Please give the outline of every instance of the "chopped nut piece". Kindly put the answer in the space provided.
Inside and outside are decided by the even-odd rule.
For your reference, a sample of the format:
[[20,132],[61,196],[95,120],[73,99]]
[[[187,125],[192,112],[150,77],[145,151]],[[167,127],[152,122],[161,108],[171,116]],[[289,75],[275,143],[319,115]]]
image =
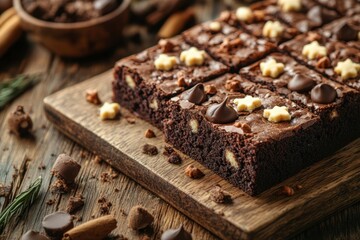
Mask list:
[[155,138],[156,136],[153,130],[149,129],[147,129],[145,133],[145,137],[148,138]]
[[317,61],[316,66],[318,68],[323,69],[327,68],[331,66],[330,59],[327,57],[323,57],[321,58]]
[[90,103],[97,105],[100,105],[102,103],[98,95],[98,91],[94,89],[88,89],[86,92],[86,100]]
[[315,32],[309,32],[306,38],[306,40],[310,41],[311,42],[320,40],[322,38],[320,34]]
[[199,50],[195,47],[192,47],[189,49],[181,52],[180,56],[180,60],[185,63],[186,66],[194,66],[198,65],[198,66],[203,64],[205,60],[205,52],[201,50]]
[[210,190],[210,199],[216,203],[224,204],[229,203],[233,202],[232,201],[231,194],[230,196],[227,192],[223,191],[221,187],[219,186],[215,186],[214,188]]
[[263,10],[257,10],[253,11],[253,19],[257,21],[263,21],[265,18],[265,11]]
[[272,38],[276,38],[280,37],[283,33],[284,32],[284,28],[280,22],[278,21],[267,21],[264,26],[263,28],[262,35],[265,37]]
[[169,56],[165,54],[160,54],[156,60],[154,62],[155,67],[157,70],[161,70],[168,71],[174,68],[177,63],[177,58],[173,56]]
[[278,4],[280,7],[282,11],[286,12],[297,11],[301,10],[301,0],[278,0]]
[[150,225],[151,225],[154,220],[154,218],[146,209],[139,205],[138,206],[134,206],[130,211],[128,217],[128,225],[131,229],[136,230],[144,229],[145,228]]
[[191,178],[196,179],[202,178],[204,175],[204,174],[201,170],[196,167],[192,165],[190,165],[186,167],[185,172],[186,175]]
[[103,120],[108,120],[115,119],[120,113],[120,105],[117,103],[111,103],[105,102],[101,108],[100,109],[100,119]]
[[276,62],[276,60],[272,58],[269,58],[267,61],[263,62],[260,63],[260,69],[262,73],[262,75],[268,77],[277,78],[284,70],[284,65],[285,64]]
[[175,150],[171,147],[167,146],[165,146],[163,153],[163,155],[168,156],[170,156],[174,151]]
[[236,11],[236,18],[241,21],[245,21],[247,22],[251,21],[253,17],[253,13],[251,9],[248,7],[239,7]]
[[228,79],[230,80],[226,80],[225,85],[225,89],[231,92],[236,92],[241,90],[241,85],[239,81],[238,80]]
[[354,78],[360,75],[360,65],[359,63],[355,63],[350,59],[349,58],[344,61],[340,62],[338,62],[336,68],[335,66],[334,71],[339,75],[340,75],[342,80],[346,80],[352,78]]
[[302,54],[306,57],[311,60],[317,58],[323,57],[327,55],[327,50],[325,46],[321,46],[317,41],[314,41],[310,43],[305,45],[302,50]]
[[234,125],[234,126],[242,129],[244,133],[251,133],[251,128],[248,124],[239,122],[235,122]]
[[168,159],[168,162],[173,164],[177,164],[177,165],[182,163],[182,159],[178,153],[174,152],[172,153],[171,153]]
[[135,124],[136,123],[136,119],[132,117],[127,117],[125,118],[128,123],[131,124]]
[[18,105],[20,106],[17,106],[15,111],[10,113],[8,119],[8,125],[11,132],[21,137],[25,135],[31,131],[33,124],[29,114],[25,113],[24,108],[25,107]]
[[280,193],[287,196],[291,196],[295,194],[293,193],[295,193],[293,188],[289,186],[283,186],[281,189]]
[[148,144],[145,144],[143,147],[142,151],[143,153],[148,155],[153,156],[158,154],[158,150],[156,146]]
[[268,119],[268,121],[277,123],[278,122],[285,121],[289,121],[291,120],[291,116],[288,111],[288,108],[285,106],[280,106],[282,107],[276,106],[272,109],[265,109],[263,113],[263,116]]
[[209,29],[214,32],[219,32],[221,29],[221,23],[216,21],[212,22],[209,24]]
[[246,98],[238,98],[234,99],[234,102],[237,106],[237,110],[240,111],[246,111],[251,112],[255,109],[261,107],[261,99],[256,97],[253,97],[248,95],[244,97]]
[[212,85],[206,85],[204,88],[204,90],[206,94],[213,95],[217,93],[217,90],[215,86],[211,84]]
[[161,45],[162,51],[163,53],[167,53],[173,51],[173,50],[175,46],[172,42],[166,39],[161,39],[159,42],[160,47]]

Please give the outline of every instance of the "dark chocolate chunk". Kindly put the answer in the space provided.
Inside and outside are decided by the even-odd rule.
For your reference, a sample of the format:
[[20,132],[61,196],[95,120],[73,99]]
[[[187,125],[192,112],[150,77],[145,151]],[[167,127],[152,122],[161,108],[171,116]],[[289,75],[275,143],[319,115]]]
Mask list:
[[100,15],[104,15],[114,10],[117,6],[117,1],[115,0],[95,0],[93,4],[95,10],[99,11]]
[[316,5],[309,10],[307,14],[308,19],[312,20],[314,22],[320,26],[333,20],[337,17],[336,16],[334,13],[334,12],[328,10],[320,6]]
[[173,164],[177,164],[177,165],[182,163],[182,159],[178,153],[174,152],[173,153],[172,152],[168,158],[168,162]]
[[153,156],[158,154],[158,150],[156,146],[148,144],[145,144],[143,147],[142,151],[143,153],[148,155]]
[[348,41],[357,40],[358,38],[358,31],[352,26],[347,22],[344,22],[338,29],[336,33],[336,36],[337,40],[344,41]]
[[300,92],[306,92],[311,90],[316,84],[316,82],[312,79],[307,76],[308,75],[301,74],[297,74],[289,81],[288,86],[288,88],[293,91]]
[[232,201],[232,199],[230,195],[224,191],[222,189],[220,186],[215,186],[214,188],[210,190],[210,199],[215,202],[218,203],[224,204],[225,203],[231,203]]
[[207,100],[207,96],[204,90],[204,85],[200,83],[190,89],[186,91],[182,94],[182,99],[188,100],[188,101],[197,105],[199,105]]
[[131,229],[135,230],[139,230],[147,227],[148,226],[153,222],[154,218],[146,209],[139,205],[132,207],[129,213],[128,220],[128,225]]
[[65,154],[60,154],[56,160],[56,161],[52,169],[52,173],[57,177],[62,179],[68,184],[73,184],[75,179],[79,172],[81,167],[78,163],[69,156]]
[[31,230],[28,231],[22,236],[20,240],[49,240],[49,238],[47,238],[47,237],[43,235],[38,232]]
[[66,210],[68,213],[72,214],[81,209],[84,205],[84,199],[81,195],[79,196],[71,196],[69,200],[67,205]]
[[192,238],[191,234],[186,231],[181,224],[180,227],[176,229],[170,229],[164,232],[161,237],[161,240],[192,240]]
[[232,107],[227,105],[227,98],[225,98],[224,101],[218,104],[214,104],[209,106],[206,112],[206,118],[210,121],[214,123],[221,124],[229,123],[234,121],[238,118],[238,114],[237,113]]
[[24,107],[22,106],[17,106],[15,111],[10,113],[8,119],[8,124],[10,131],[18,136],[22,136],[26,134],[31,130],[33,125],[32,121],[30,117],[26,112],[25,114]]
[[335,89],[331,86],[327,84],[323,83],[316,85],[311,91],[311,97],[312,101],[317,102],[315,103],[327,104],[332,102],[336,99],[337,95],[337,93]]
[[55,212],[44,217],[43,222],[42,220],[42,225],[45,230],[46,233],[49,237],[57,239],[61,239],[64,233],[73,228],[74,226],[71,215],[65,212]]

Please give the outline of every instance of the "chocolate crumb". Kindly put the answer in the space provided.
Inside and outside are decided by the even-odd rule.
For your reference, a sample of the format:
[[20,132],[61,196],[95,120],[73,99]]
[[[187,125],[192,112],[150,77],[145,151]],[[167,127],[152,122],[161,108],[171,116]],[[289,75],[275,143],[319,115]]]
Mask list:
[[201,170],[194,166],[192,165],[188,165],[190,166],[187,166],[185,170],[185,174],[189,177],[194,179],[198,179],[204,177],[204,173]]
[[131,124],[135,124],[136,122],[135,118],[131,117],[127,117],[125,118],[128,123]]
[[227,80],[225,84],[225,89],[231,92],[236,92],[241,90],[241,86],[239,81],[238,80],[234,80],[230,79],[231,80]]
[[110,213],[110,209],[112,205],[113,204],[103,197],[98,199],[98,203],[100,204],[100,213],[104,215],[108,214]]
[[8,124],[10,131],[11,132],[20,137],[22,137],[30,132],[33,126],[33,123],[29,115],[30,114],[25,113],[24,108],[25,107],[18,105],[20,106],[17,106],[15,111],[11,112],[8,117]]
[[182,163],[182,159],[178,153],[174,152],[173,153],[172,152],[168,158],[168,162],[173,164],[177,164],[178,165]]
[[143,145],[142,153],[143,151],[143,153],[148,155],[153,156],[158,154],[158,150],[156,146],[148,144],[144,144],[146,145]]
[[97,164],[101,164],[103,160],[97,155],[96,155],[94,159],[94,160]]
[[99,97],[98,95],[98,91],[94,89],[88,89],[86,92],[86,98],[87,102],[97,105],[100,105],[102,102]]
[[161,47],[161,49],[163,53],[167,53],[173,51],[173,50],[175,46],[172,42],[166,39],[161,39],[158,43]]
[[139,205],[135,206],[130,210],[128,218],[128,225],[131,229],[135,230],[139,230],[145,228],[151,224],[153,222],[154,218],[146,209]]
[[215,186],[214,188],[210,190],[210,199],[215,202],[218,203],[222,204],[231,203],[232,201],[231,195],[224,191],[222,189],[220,186]]
[[167,146],[164,147],[163,155],[168,156],[170,156],[174,151],[175,150],[171,147]]
[[153,130],[149,129],[147,129],[145,133],[145,137],[148,138],[155,138],[156,136]]
[[295,192],[293,188],[289,186],[282,186],[280,190],[280,194],[283,195],[290,196],[294,195]]
[[54,204],[55,202],[55,200],[54,199],[50,199],[45,203],[49,206],[50,206]]
[[67,212],[71,214],[72,214],[81,209],[84,205],[84,199],[82,195],[77,195],[79,196],[71,196],[67,204],[66,211]]
[[60,179],[58,179],[51,185],[51,189],[50,187],[52,193],[66,193],[70,192],[71,188],[68,184],[66,184],[64,180]]
[[46,169],[46,165],[42,163],[38,166],[39,171],[40,170],[45,170]]

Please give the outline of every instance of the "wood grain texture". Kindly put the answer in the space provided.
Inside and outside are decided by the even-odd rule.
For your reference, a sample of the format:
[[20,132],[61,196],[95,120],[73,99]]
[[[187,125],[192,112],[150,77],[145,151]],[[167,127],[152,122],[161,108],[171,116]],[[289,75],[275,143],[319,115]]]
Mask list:
[[[153,127],[149,124],[138,119],[136,124],[128,124],[124,116],[131,115],[127,111],[123,111],[121,119],[117,121],[101,121],[98,116],[98,107],[86,102],[83,95],[87,88],[97,88],[102,99],[110,101],[111,97],[111,87],[112,72],[108,71],[85,82],[59,92],[44,99],[47,117],[62,131],[71,138],[105,159],[111,165],[132,178],[170,203],[179,210],[223,239],[282,239],[301,230],[337,210],[360,201],[360,138],[347,146],[330,158],[323,160],[282,183],[291,186],[302,185],[303,189],[297,190],[295,195],[291,197],[278,196],[277,192],[280,185],[276,186],[256,197],[250,197],[187,157],[185,162],[180,167],[166,163],[166,157],[160,154],[155,157],[150,157],[143,154],[141,146],[146,143],[156,145],[161,153],[165,145],[161,132],[156,131],[157,139],[145,139],[144,134],[145,130]],[[213,202],[209,199],[209,190],[216,185],[220,185],[233,196],[234,203],[230,205],[220,205]],[[206,175],[202,180],[192,180],[184,175],[184,170],[188,164],[195,164],[204,171]]]

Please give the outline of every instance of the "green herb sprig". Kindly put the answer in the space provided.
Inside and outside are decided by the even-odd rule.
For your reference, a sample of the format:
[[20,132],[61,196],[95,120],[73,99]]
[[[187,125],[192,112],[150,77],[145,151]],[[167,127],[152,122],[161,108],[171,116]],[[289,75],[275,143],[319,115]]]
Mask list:
[[25,75],[21,74],[13,78],[8,81],[1,83],[0,84],[0,110],[8,103],[17,97],[25,91],[35,85],[39,80],[40,76],[39,74]]
[[29,189],[19,194],[4,210],[4,211],[0,213],[0,234],[1,234],[5,227],[9,222],[11,218],[15,216],[19,216],[22,212],[23,213],[26,208],[30,207],[37,197],[38,197],[42,183],[42,179],[40,176],[38,179],[29,186]]

